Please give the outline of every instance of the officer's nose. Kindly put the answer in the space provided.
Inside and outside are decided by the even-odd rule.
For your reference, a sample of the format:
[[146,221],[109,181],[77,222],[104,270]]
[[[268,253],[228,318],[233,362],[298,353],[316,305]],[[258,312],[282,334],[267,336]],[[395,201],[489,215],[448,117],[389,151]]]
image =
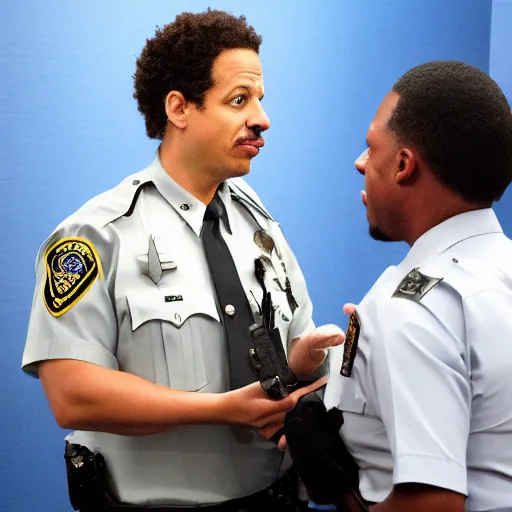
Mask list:
[[365,174],[366,167],[368,159],[369,153],[369,148],[368,148],[356,159],[355,164],[356,169],[363,175]]
[[269,128],[271,123],[269,118],[259,102],[248,122],[248,127],[252,129],[255,133],[258,138],[261,133]]

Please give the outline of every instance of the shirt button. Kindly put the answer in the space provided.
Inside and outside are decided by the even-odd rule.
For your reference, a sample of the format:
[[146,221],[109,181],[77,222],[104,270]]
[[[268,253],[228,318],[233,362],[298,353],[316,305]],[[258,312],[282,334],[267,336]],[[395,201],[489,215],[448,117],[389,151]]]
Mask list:
[[229,304],[225,306],[225,313],[230,316],[233,316],[235,313],[235,308],[233,305]]
[[138,185],[140,184],[140,180],[133,180],[132,184],[134,185]]
[[180,205],[180,209],[184,211],[186,211],[190,210],[191,206],[187,203],[184,203]]

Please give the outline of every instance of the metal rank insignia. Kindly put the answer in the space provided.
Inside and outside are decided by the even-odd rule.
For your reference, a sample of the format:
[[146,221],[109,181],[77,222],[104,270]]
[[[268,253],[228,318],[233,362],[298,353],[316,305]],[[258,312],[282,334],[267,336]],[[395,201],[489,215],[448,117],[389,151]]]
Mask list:
[[345,377],[351,377],[354,362],[357,350],[358,342],[360,331],[360,322],[355,311],[350,317],[348,326],[345,335],[343,359],[340,371],[340,374]]
[[95,247],[86,239],[75,237],[61,239],[49,248],[45,254],[46,280],[43,292],[43,298],[48,311],[55,317],[59,317],[74,306],[88,291],[98,276],[103,276],[99,258]]
[[407,274],[407,276],[402,280],[391,297],[407,299],[416,302],[420,302],[425,295],[443,279],[441,278],[434,278],[423,274],[416,268]]

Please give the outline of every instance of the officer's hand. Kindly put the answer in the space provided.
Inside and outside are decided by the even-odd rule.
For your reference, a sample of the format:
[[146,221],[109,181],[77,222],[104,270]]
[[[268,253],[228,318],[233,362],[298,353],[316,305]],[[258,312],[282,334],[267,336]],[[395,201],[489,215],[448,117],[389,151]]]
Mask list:
[[[327,383],[327,376],[324,376],[309,385],[299,389],[288,396],[286,400],[291,399],[292,406],[281,415],[280,414],[277,421],[268,422],[258,430],[261,436],[267,439],[271,439],[284,425],[284,419],[287,412],[295,407],[296,404],[300,397],[306,394],[315,391]],[[283,436],[279,439],[282,440]]]
[[340,345],[344,342],[345,336],[342,330],[338,326],[331,324],[318,327],[310,333],[294,340],[291,345],[288,356],[289,366],[298,378],[304,378],[314,373],[324,361],[327,354],[327,348]]
[[328,324],[316,328],[310,333],[304,337],[304,341],[306,344],[311,355],[313,356],[315,352],[321,351],[325,353],[325,349],[334,346],[341,345],[345,339],[345,335],[342,329],[336,325],[332,324]]
[[270,399],[264,391],[260,383],[256,382],[245,387],[223,394],[230,412],[227,423],[231,424],[248,426],[258,428],[264,437],[269,439],[276,431],[284,425],[284,419],[287,412],[294,408],[299,398],[304,395],[317,389],[326,384],[327,380],[326,375],[308,386],[298,389],[283,399],[277,400]]

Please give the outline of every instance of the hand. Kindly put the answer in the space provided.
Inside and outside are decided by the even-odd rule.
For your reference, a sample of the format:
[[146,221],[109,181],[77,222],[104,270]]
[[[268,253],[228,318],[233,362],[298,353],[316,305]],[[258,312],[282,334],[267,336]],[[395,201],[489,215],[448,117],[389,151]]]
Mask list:
[[261,386],[259,382],[254,383],[239,389],[221,395],[226,402],[228,424],[240,425],[258,428],[264,437],[268,439],[280,428],[284,425],[284,419],[287,412],[294,408],[299,398],[304,395],[315,390],[324,385],[327,381],[327,377],[322,377],[308,386],[299,389],[289,394],[286,398],[279,400],[273,400],[268,397]]
[[345,335],[341,328],[333,324],[327,324],[317,328],[303,338],[303,342],[307,345],[309,354],[313,359],[318,358],[319,351],[325,358],[325,350],[330,347],[340,345],[345,341]]
[[343,331],[337,326],[332,324],[328,324],[315,329],[310,333],[294,340],[290,346],[288,357],[290,367],[297,377],[304,378],[314,373],[324,361],[327,354],[327,348],[342,344],[345,338]]
[[[259,429],[259,432],[262,437],[269,439],[284,426],[284,419],[287,412],[295,407],[299,398],[318,389],[327,383],[327,376],[323,376],[311,384],[302,388],[300,388],[289,395],[285,400],[291,399],[291,407],[284,412],[278,421],[269,422],[264,426]],[[281,435],[278,446],[283,452],[286,447],[285,435]]]
[[[325,325],[316,329],[306,337],[309,349],[313,352],[324,349],[330,346],[340,345],[344,341],[345,337],[343,331],[335,325]],[[272,437],[282,425],[281,425],[276,428],[272,425],[270,425],[264,429],[260,430],[261,435],[267,438]],[[343,307],[344,314],[350,316],[356,311],[356,305],[352,303],[346,303]],[[282,435],[278,442],[278,448],[283,452],[286,450],[287,444],[286,436]]]

